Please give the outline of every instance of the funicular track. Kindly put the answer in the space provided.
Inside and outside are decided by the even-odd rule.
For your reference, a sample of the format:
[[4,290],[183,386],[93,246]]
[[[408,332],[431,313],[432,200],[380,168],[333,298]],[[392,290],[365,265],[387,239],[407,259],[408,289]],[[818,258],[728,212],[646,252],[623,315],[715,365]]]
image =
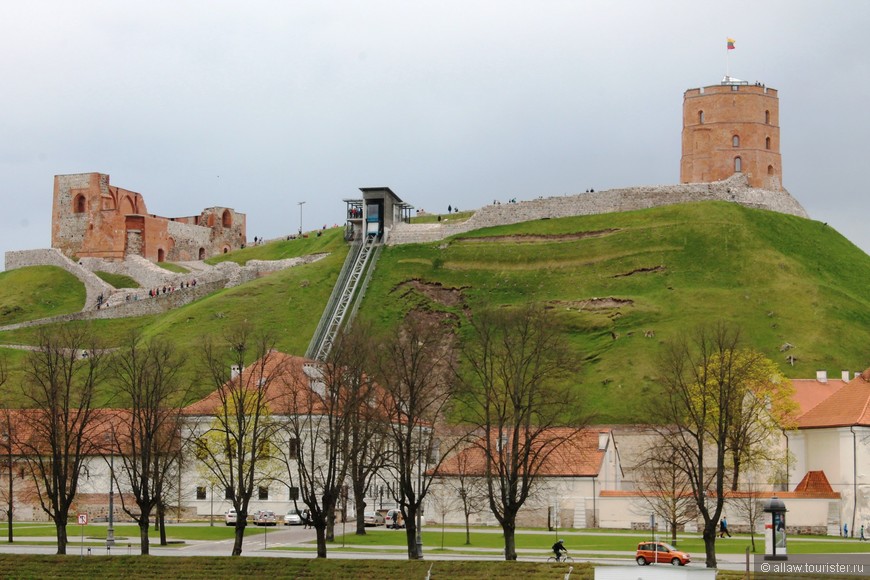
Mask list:
[[346,320],[350,322],[355,316],[383,246],[379,237],[372,235],[354,243],[342,268],[335,286],[306,353],[306,358],[322,361],[326,359],[338,334]]

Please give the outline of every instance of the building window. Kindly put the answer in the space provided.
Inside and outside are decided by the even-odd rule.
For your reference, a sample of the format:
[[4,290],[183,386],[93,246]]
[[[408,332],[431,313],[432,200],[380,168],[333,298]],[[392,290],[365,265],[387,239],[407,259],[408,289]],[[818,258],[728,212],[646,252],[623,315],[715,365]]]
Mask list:
[[765,112],[765,124],[770,124],[770,112],[771,111],[767,110]]
[[229,210],[225,209],[222,215],[222,224],[224,228],[230,228],[232,225],[232,216]]
[[297,487],[290,487],[289,490],[289,500],[295,501],[299,499],[299,488]]
[[227,500],[233,500],[234,496],[233,490],[231,487],[227,487],[226,489],[225,487],[225,495],[224,499]]
[[205,249],[203,248],[199,248],[198,257],[199,255],[199,260],[204,260],[205,258]]
[[206,498],[206,487],[204,486],[197,486],[196,491],[196,499],[199,500],[205,500]]
[[298,458],[299,442],[299,438],[290,438],[287,443],[287,451],[288,459],[294,460]]
[[740,140],[738,135],[734,135],[732,138],[732,147],[739,147],[740,145]]
[[159,248],[157,254],[157,261],[160,262],[164,262],[165,258],[165,251],[161,248]]
[[769,150],[771,147],[771,141],[770,137],[766,137],[765,144],[767,150]]
[[739,173],[742,172],[742,161],[740,157],[735,157],[734,162],[734,169],[735,173]]
[[739,90],[739,86],[737,85],[731,85],[731,88],[732,92],[735,92]]
[[773,176],[774,174],[774,167],[771,165],[769,165],[768,168],[768,174],[769,176]]
[[261,500],[268,500],[269,498],[269,492],[268,487],[260,486],[258,488],[258,499]]
[[698,120],[699,124],[704,124],[704,111],[702,110],[701,109],[698,113]]
[[75,198],[74,205],[74,213],[84,213],[86,210],[86,200],[84,196],[80,194]]

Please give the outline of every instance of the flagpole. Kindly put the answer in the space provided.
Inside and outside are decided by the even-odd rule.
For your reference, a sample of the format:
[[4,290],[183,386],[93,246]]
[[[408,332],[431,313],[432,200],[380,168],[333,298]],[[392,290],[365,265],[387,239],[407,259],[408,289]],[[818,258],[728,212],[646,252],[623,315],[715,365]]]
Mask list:
[[728,37],[726,37],[726,59],[725,57],[726,65],[726,79],[730,79],[730,68],[729,53],[730,51],[728,47]]

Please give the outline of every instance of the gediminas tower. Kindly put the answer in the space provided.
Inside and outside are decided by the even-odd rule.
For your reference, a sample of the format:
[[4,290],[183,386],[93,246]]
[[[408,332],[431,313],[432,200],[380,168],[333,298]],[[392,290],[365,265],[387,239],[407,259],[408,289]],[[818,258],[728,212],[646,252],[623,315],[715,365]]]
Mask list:
[[726,179],[737,173],[745,174],[751,187],[777,191],[782,189],[782,167],[780,149],[779,111],[777,91],[760,84],[750,84],[726,76],[721,84],[687,90],[684,95],[683,112],[682,148],[680,179],[681,183],[704,183]]

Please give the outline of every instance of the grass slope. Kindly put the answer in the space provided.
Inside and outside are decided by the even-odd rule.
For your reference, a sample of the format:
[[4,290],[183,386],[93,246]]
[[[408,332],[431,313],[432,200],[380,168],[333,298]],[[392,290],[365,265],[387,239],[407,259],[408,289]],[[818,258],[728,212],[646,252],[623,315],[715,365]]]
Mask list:
[[140,285],[132,278],[128,276],[120,274],[116,274],[102,271],[95,271],[94,274],[104,281],[117,289],[126,288],[140,288]]
[[[620,423],[644,420],[648,397],[655,394],[656,361],[663,342],[698,324],[723,319],[741,325],[747,342],[765,353],[791,377],[811,377],[818,368],[863,370],[870,364],[865,347],[870,335],[870,286],[862,282],[870,273],[870,257],[831,229],[817,222],[731,204],[706,202],[622,213],[539,221],[474,231],[440,243],[392,247],[385,250],[361,310],[382,326],[394,322],[408,307],[420,306],[454,312],[462,319],[461,308],[438,300],[437,286],[459,290],[472,311],[486,305],[507,306],[536,301],[559,311],[565,337],[583,364],[578,380],[598,421]],[[780,347],[787,342],[795,346],[796,366],[788,366]],[[403,283],[414,278],[428,284],[431,291],[416,291]],[[597,297],[624,301],[605,308]],[[588,237],[571,236],[580,232],[591,233]]]
[[[724,319],[741,325],[747,343],[763,351],[791,377],[814,377],[814,370],[862,370],[870,365],[865,346],[870,338],[870,257],[832,229],[818,222],[721,202],[704,202],[622,213],[536,221],[469,232],[444,242],[387,247],[382,254],[360,313],[385,330],[413,306],[453,312],[462,323],[468,314],[487,305],[510,306],[533,301],[558,311],[565,338],[582,364],[576,383],[599,422],[623,423],[647,420],[647,405],[656,392],[656,361],[664,342],[701,323]],[[193,354],[202,336],[220,334],[229,323],[246,321],[279,334],[279,349],[303,355],[348,250],[337,227],[319,237],[270,243],[220,256],[218,260],[278,259],[318,252],[333,252],[324,260],[270,275],[159,316],[91,323],[108,342],[117,344],[130,328],[142,328],[147,335],[163,335]],[[33,329],[0,333],[0,343],[33,343]],[[793,367],[786,364],[786,353],[798,357]],[[784,354],[779,348],[786,342],[796,347]]]
[[85,287],[75,276],[56,266],[37,266],[17,269],[0,273],[0,326],[35,319],[76,312],[83,308],[85,300]]

